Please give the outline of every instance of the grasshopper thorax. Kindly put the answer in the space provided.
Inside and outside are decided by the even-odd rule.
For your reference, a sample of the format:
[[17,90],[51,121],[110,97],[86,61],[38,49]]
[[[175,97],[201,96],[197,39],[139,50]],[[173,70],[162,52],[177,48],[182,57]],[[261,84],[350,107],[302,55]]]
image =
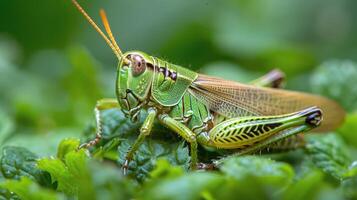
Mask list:
[[119,63],[117,70],[117,77],[116,90],[118,101],[123,112],[127,115],[133,120],[136,119],[142,107],[145,106],[149,98],[151,85],[154,71],[153,68],[153,62],[152,57],[142,52],[136,51],[131,51],[123,54],[123,59]]

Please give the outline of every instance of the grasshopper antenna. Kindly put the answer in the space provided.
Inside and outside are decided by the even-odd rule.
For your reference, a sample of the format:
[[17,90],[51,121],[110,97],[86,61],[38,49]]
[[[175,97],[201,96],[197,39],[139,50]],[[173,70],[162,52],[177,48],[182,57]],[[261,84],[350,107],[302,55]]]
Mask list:
[[[87,20],[93,27],[103,38],[112,50],[119,60],[123,59],[122,58],[122,53],[114,38],[110,30],[109,24],[107,20],[103,21],[105,28],[108,33],[111,40],[108,39],[108,38],[103,32],[96,24],[92,19],[80,5],[76,0],[72,0],[72,2],[79,11]],[[102,13],[103,12],[105,17],[105,15],[104,11],[103,11],[101,11],[101,16],[102,15],[103,15]],[[103,20],[103,16],[102,17]]]
[[110,27],[109,22],[106,15],[105,11],[102,8],[100,11],[100,15],[104,26],[107,33],[113,45],[117,52],[119,52],[122,56],[122,52],[119,47],[113,35]]

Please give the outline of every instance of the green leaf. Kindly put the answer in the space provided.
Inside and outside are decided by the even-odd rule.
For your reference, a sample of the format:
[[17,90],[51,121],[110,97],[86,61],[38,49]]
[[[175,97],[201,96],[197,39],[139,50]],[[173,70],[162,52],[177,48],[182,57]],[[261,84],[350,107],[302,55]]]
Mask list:
[[348,168],[351,162],[349,157],[347,153],[346,146],[338,135],[334,134],[330,134],[326,135],[310,135],[310,137],[307,137],[308,141],[306,148],[309,155],[313,162],[317,167],[322,169],[323,171],[339,180],[343,179]]
[[321,171],[317,170],[311,170],[313,171],[309,171],[309,173],[305,174],[302,178],[292,184],[284,191],[282,195],[283,199],[289,200],[291,199],[300,200],[311,199],[315,199],[316,196],[321,188],[321,187],[323,180],[324,175]]
[[[137,131],[139,130],[140,126],[144,119],[142,114],[138,122],[134,123],[129,119],[125,117],[123,113],[118,109],[109,109],[111,110],[106,110],[101,112],[102,126],[102,141],[100,144],[106,143],[107,142],[114,138],[125,138],[133,134]],[[96,128],[94,122],[84,133],[86,137],[86,141],[88,141],[94,138],[96,133]]]
[[21,199],[26,200],[54,200],[65,199],[64,196],[51,190],[40,187],[39,185],[30,179],[26,177],[23,177],[19,180],[7,180],[4,182],[0,183],[0,187],[7,189],[12,192],[18,195]]
[[345,178],[342,182],[342,188],[344,195],[347,199],[357,199],[357,189],[356,191],[357,185],[357,161],[355,161],[347,168],[349,169],[345,172],[344,177]]
[[[167,172],[169,173],[165,175],[160,173],[159,178],[157,177],[153,179],[146,182],[138,196],[138,199],[183,199],[201,199],[205,196],[210,196],[210,192],[215,190],[224,184],[225,178],[216,173],[200,172],[192,172],[188,173],[178,176],[176,169],[172,171],[167,168],[167,163],[160,161],[159,165],[157,170]],[[159,166],[164,165],[166,166]]]
[[73,180],[74,178],[69,174],[68,170],[65,165],[61,160],[53,158],[43,158],[38,161],[38,168],[48,172],[51,175],[52,181],[56,182],[57,186],[57,189],[66,193],[67,194],[73,194],[77,192],[76,187],[72,188]]
[[234,178],[238,180],[244,180],[252,177],[267,183],[268,182],[279,185],[285,185],[291,183],[292,179],[294,176],[294,172],[292,168],[289,164],[281,162],[277,162],[268,158],[252,156],[242,156],[240,157],[231,157],[224,159],[222,164],[219,167],[222,172],[228,176]]
[[88,168],[88,157],[83,150],[77,152],[73,151],[69,153],[65,156],[65,163],[69,173],[71,175],[73,183],[72,182],[72,187],[74,188],[78,187],[78,196],[82,199],[89,199],[96,195],[95,189],[93,184],[92,183],[91,173]]
[[37,181],[40,185],[50,186],[50,178],[48,174],[40,170],[36,166],[36,162],[38,158],[36,155],[24,148],[20,147],[12,147],[11,146],[3,148],[0,163],[1,172],[4,177],[8,179],[20,179],[20,177],[25,176]]
[[57,158],[43,158],[38,161],[38,168],[39,168],[51,174],[52,180],[57,182],[58,187],[57,189],[69,195],[78,195],[80,185],[83,180],[87,180],[89,177],[89,173],[86,167],[86,163],[88,158],[84,151],[85,150],[81,150],[77,152],[76,151],[72,151],[66,154],[63,161]]
[[[174,166],[163,160],[159,160],[156,167],[151,173],[151,178],[145,181],[142,190],[139,194],[138,199],[237,199],[239,196],[239,199],[272,199],[278,195],[291,181],[293,174],[291,167],[287,164],[275,162],[270,160],[251,156],[251,157],[238,158],[242,161],[239,162],[233,158],[228,159],[224,164],[225,169],[221,169],[223,173],[211,172],[204,172],[196,171],[185,173],[179,167]],[[271,177],[280,177],[275,179],[275,183],[279,180],[278,184],[272,184]],[[240,173],[244,176],[235,175]],[[238,167],[242,164],[241,168]]]
[[348,168],[347,172],[344,174],[344,177],[348,178],[349,177],[356,177],[357,175],[357,161],[354,161]]
[[356,176],[349,178],[343,181],[342,182],[342,188],[344,195],[347,199],[357,199],[357,189],[356,191],[357,185],[357,176]]
[[[187,145],[183,142],[164,141],[156,140],[152,138],[147,138],[137,151],[129,165],[129,175],[133,176],[137,179],[142,181],[147,177],[149,173],[155,166],[158,159],[163,158],[167,159],[172,165],[179,166],[188,169],[190,159]],[[119,155],[119,159],[118,161],[121,166],[124,163],[126,154],[130,148],[133,143],[134,139],[129,139],[131,140],[126,140],[121,143],[118,149]]]
[[157,162],[156,167],[150,172],[150,176],[151,180],[156,179],[168,179],[181,176],[184,174],[182,167],[177,166],[173,166],[165,159],[158,159]]
[[57,158],[61,159],[62,160],[64,159],[65,155],[72,151],[76,150],[79,146],[80,145],[80,141],[77,139],[65,139],[61,141],[58,147],[57,154]]
[[38,161],[38,167],[50,173],[52,180],[58,184],[57,190],[63,192],[69,196],[81,199],[131,199],[134,192],[134,186],[132,182],[122,177],[120,169],[105,165],[105,163],[100,164],[89,158],[86,153],[88,153],[84,149],[77,151],[78,140],[74,139],[67,139],[62,141],[58,148],[58,152],[57,154],[62,156],[55,158],[44,158]]
[[[135,183],[127,177],[122,176],[121,170],[113,165],[107,165],[102,163],[91,161],[88,165],[91,175],[93,188],[95,189],[96,199],[119,199],[117,200],[124,199],[122,200],[130,199],[134,199],[134,194],[138,193],[139,189]],[[85,194],[81,194],[82,199],[89,199],[93,197]]]
[[336,100],[341,103],[344,108],[350,111],[353,111],[357,109],[357,78],[357,64],[350,61],[333,60],[324,63],[319,66],[311,78],[311,83],[313,92],[318,93]]
[[3,200],[7,199],[16,200],[20,200],[19,196],[14,193],[9,191],[8,189],[1,187],[1,182],[0,184],[0,199]]
[[104,158],[112,160],[118,160],[118,155],[116,151],[117,148],[120,143],[120,139],[119,138],[115,138],[111,140],[103,146],[101,146],[94,151],[93,154],[93,158],[101,159]]
[[353,114],[348,114],[343,125],[338,129],[338,131],[344,139],[345,142],[352,145],[355,147],[357,147],[357,113],[351,113]]

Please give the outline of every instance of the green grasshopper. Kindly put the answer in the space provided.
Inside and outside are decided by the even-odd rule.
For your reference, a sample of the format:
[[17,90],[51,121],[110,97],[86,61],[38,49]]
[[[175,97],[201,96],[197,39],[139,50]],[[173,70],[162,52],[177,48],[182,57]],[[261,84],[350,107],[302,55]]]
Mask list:
[[[129,119],[136,120],[143,109],[147,110],[147,116],[140,130],[140,134],[127,154],[123,166],[124,174],[135,152],[150,133],[155,119],[179,135],[189,143],[191,160],[190,166],[192,170],[197,168],[197,150],[198,144],[211,148],[233,150],[241,154],[254,152],[266,148],[290,148],[298,146],[304,142],[301,138],[301,134],[312,129],[318,132],[331,130],[339,126],[343,121],[345,114],[342,108],[335,102],[326,98],[309,94],[284,90],[276,88],[283,77],[281,73],[275,71],[255,81],[250,85],[240,83],[200,74],[139,51],[133,51],[122,53],[114,38],[104,11],[100,12],[105,29],[108,35],[104,34],[101,30],[79,4],[76,0],[71,1],[89,22],[104,39],[118,58],[119,62],[117,69],[116,90],[117,99],[103,99],[98,101],[95,110],[97,129],[96,139],[81,145],[80,148],[93,146],[102,138],[101,115],[101,110],[116,108],[120,108]],[[324,118],[322,123],[322,111]]]

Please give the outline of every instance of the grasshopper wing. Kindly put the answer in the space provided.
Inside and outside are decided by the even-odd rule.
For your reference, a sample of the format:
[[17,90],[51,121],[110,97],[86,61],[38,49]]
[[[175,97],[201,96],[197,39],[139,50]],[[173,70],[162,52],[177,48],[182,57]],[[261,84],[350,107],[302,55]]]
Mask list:
[[343,122],[345,114],[344,110],[335,102],[326,98],[320,96],[297,92],[279,89],[266,88],[243,84],[237,82],[225,80],[219,78],[203,75],[200,74],[190,87],[188,91],[201,101],[205,103],[211,110],[219,114],[228,118],[247,116],[266,116],[286,114],[294,112],[313,106],[317,106],[322,109],[324,119],[317,131],[326,131],[335,129]]

